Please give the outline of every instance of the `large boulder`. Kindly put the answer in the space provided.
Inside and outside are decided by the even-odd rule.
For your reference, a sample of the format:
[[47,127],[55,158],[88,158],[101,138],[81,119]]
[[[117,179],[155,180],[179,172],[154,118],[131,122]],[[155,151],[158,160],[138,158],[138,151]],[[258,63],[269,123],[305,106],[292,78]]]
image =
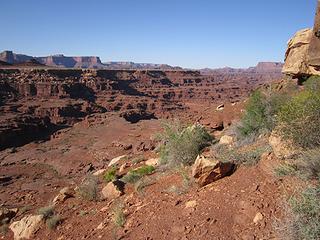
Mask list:
[[212,158],[209,158],[203,155],[199,155],[196,160],[192,167],[192,176],[193,176],[200,187],[204,186],[220,179],[231,174],[233,171],[235,166],[234,164],[229,162],[225,163],[222,162]]
[[282,72],[286,74],[291,76],[298,77],[312,75],[320,75],[320,1],[318,1],[317,14],[316,12],[315,24],[313,29],[304,29],[297,32],[293,38],[289,40],[285,58],[285,63]]
[[289,75],[298,76],[303,75],[307,75],[311,74],[311,68],[310,70],[307,62],[309,49],[309,45],[311,40],[312,33],[312,29],[304,29],[299,31],[298,31],[293,38],[289,40],[287,49],[286,54],[284,68],[283,66],[282,72]]
[[41,215],[29,215],[27,216],[26,216],[19,221],[14,222],[10,225],[9,229],[10,228],[14,234],[14,239],[16,240],[25,239],[29,239],[32,237],[33,233],[37,231],[39,228],[43,219],[43,216]]

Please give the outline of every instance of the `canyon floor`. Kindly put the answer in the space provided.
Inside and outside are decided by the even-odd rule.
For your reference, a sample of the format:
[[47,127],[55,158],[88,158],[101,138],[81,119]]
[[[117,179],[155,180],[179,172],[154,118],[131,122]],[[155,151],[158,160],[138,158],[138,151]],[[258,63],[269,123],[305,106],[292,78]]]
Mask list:
[[[139,166],[149,159],[157,157],[156,149],[157,145],[156,136],[161,130],[162,122],[167,119],[178,118],[191,124],[199,122],[217,139],[240,117],[247,97],[252,89],[270,82],[270,78],[256,78],[255,74],[250,82],[245,76],[214,76],[204,76],[197,72],[189,71],[120,71],[17,69],[0,70],[1,101],[0,110],[1,114],[0,189],[1,208],[18,209],[11,221],[17,221],[28,215],[36,214],[40,208],[52,205],[52,201],[63,187],[75,188],[81,184],[85,178],[102,169],[107,169],[111,160],[119,156],[123,156],[118,165],[123,166],[123,174]],[[191,239],[279,239],[274,228],[276,220],[282,216],[281,209],[283,194],[289,187],[289,183],[273,175],[271,166],[278,160],[271,153],[255,166],[239,166],[233,174],[201,188],[189,176],[190,168],[165,170],[160,167],[152,174],[147,176],[139,189],[133,184],[126,184],[123,195],[111,200],[104,200],[99,198],[95,201],[89,201],[73,196],[56,205],[54,209],[56,215],[62,217],[60,223],[55,230],[49,230],[46,224],[41,224],[34,232],[31,239]],[[114,214],[120,207],[125,219],[123,226],[117,226],[114,222]],[[97,176],[98,194],[106,184],[102,177]],[[13,232],[8,230],[1,239],[14,239]]]

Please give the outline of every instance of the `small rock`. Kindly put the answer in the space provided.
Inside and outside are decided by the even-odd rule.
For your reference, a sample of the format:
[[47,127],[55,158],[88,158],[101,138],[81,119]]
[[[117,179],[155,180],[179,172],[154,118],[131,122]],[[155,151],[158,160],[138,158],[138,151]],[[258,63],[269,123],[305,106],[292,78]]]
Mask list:
[[122,174],[126,171],[124,170],[130,166],[128,162],[127,162],[123,164],[122,164],[119,169],[119,174]]
[[155,167],[158,166],[160,161],[159,158],[152,158],[150,159],[146,161],[145,160],[145,165],[151,166]]
[[104,172],[108,169],[99,169],[101,170],[98,170],[92,174],[95,176],[98,176],[104,174]]
[[217,111],[221,111],[224,110],[224,104],[219,104],[221,105],[218,105],[216,109]]
[[122,181],[118,180],[112,182],[110,182],[102,189],[102,193],[103,199],[107,199],[109,200],[114,199],[122,195],[123,195],[124,185],[125,185]]
[[234,141],[234,138],[231,136],[225,135],[221,137],[219,143],[222,145],[232,145]]
[[14,240],[26,239],[30,239],[34,232],[38,230],[43,219],[43,216],[41,215],[30,215],[26,216],[19,221],[17,221],[12,223],[9,228],[13,231],[14,235]]
[[197,201],[193,200],[186,202],[185,207],[186,208],[195,208],[197,205]]
[[53,203],[56,204],[64,202],[67,198],[70,198],[75,196],[75,190],[68,187],[64,187],[66,188],[61,189],[57,196],[53,199]]
[[91,163],[89,164],[88,165],[84,167],[84,172],[86,172],[86,173],[94,171],[95,168],[94,167]]
[[263,216],[262,213],[258,212],[255,216],[253,220],[253,221],[256,225],[259,221],[263,220]]
[[122,158],[127,157],[127,155],[124,155],[114,158],[109,162],[108,167],[109,167],[115,164],[121,160]]

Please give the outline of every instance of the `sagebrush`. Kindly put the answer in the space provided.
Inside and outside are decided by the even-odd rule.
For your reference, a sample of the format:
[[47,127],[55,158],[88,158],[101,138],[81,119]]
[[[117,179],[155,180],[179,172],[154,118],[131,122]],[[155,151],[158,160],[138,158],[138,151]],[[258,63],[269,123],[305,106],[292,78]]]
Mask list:
[[162,164],[166,164],[171,166],[184,165],[189,165],[193,164],[197,156],[203,148],[207,146],[211,143],[213,139],[203,126],[199,125],[199,124],[188,126],[183,125],[180,121],[176,120],[172,122],[167,122],[163,124],[163,132],[159,136],[159,137],[163,144],[160,149],[160,156]]

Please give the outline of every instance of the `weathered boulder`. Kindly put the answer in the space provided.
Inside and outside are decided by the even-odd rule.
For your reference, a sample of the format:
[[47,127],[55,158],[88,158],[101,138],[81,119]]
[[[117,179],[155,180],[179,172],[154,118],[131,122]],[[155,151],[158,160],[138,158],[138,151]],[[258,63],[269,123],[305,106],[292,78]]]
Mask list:
[[316,12],[315,24],[313,29],[304,29],[297,32],[293,38],[289,40],[285,58],[285,63],[282,72],[289,75],[296,77],[312,75],[320,75],[320,3],[318,0],[317,14]]
[[217,160],[208,158],[202,155],[199,155],[196,160],[192,167],[192,176],[193,176],[200,187],[204,186],[220,179],[226,176],[231,174],[233,171],[235,166],[233,163],[227,162],[229,163],[224,163]]
[[110,182],[102,189],[102,193],[103,199],[111,200],[120,197],[122,194],[123,196],[124,185],[125,185],[122,181],[118,180],[115,181],[111,182]]
[[67,187],[64,187],[64,188],[60,190],[58,194],[53,200],[53,204],[56,204],[64,202],[67,199],[75,196],[75,190],[71,188]]
[[43,216],[41,215],[30,215],[26,216],[19,221],[17,221],[12,223],[9,228],[13,231],[15,240],[24,239],[30,239],[35,231],[37,231],[39,228],[43,219]]
[[289,40],[285,58],[285,63],[282,72],[289,75],[299,76],[300,75],[307,75],[311,74],[311,70],[310,70],[307,62],[308,57],[309,45],[311,40],[312,34],[312,29],[305,29],[298,31],[293,38]]

